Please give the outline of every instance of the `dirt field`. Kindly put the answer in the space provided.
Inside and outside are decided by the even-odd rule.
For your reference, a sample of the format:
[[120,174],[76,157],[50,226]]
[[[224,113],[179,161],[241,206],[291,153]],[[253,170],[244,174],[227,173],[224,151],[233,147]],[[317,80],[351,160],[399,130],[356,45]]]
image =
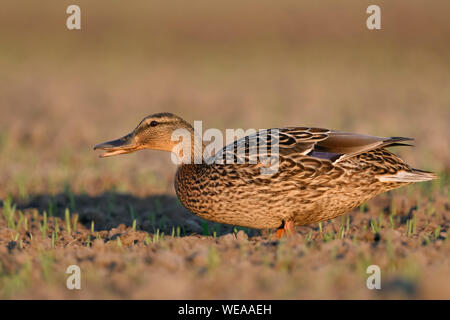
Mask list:
[[[382,9],[382,31],[368,31],[365,27],[367,2],[355,0],[342,7],[334,0],[318,3],[286,0],[250,2],[230,1],[212,6],[209,1],[158,3],[137,0],[133,6],[107,1],[77,1],[82,11],[82,31],[68,31],[65,26],[67,4],[44,1],[24,7],[7,0],[0,11],[0,226],[0,299],[177,298],[289,299],[332,298],[383,299],[450,298],[450,192],[450,158],[449,143],[450,113],[450,2],[443,0],[425,4],[420,1],[379,2]],[[176,169],[168,154],[151,150],[101,160],[92,149],[95,144],[129,133],[144,116],[158,112],[172,112],[190,121],[203,120],[203,128],[266,128],[301,124],[376,135],[415,137],[414,148],[392,148],[414,167],[437,172],[439,180],[418,184],[379,196],[348,215],[319,225],[299,227],[293,237],[273,242],[271,232],[216,224],[196,217],[181,206],[174,193],[173,180]],[[82,273],[81,290],[66,289],[66,267],[78,264]],[[381,290],[368,290],[366,284],[368,265],[379,265],[382,273]]]

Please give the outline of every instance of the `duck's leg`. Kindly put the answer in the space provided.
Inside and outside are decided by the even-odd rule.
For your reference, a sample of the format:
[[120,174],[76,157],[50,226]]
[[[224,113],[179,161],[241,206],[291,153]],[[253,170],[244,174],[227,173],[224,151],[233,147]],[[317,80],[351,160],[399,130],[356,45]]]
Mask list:
[[276,234],[276,238],[279,239],[285,234],[288,236],[293,235],[295,231],[294,221],[283,221],[282,225],[277,229]]

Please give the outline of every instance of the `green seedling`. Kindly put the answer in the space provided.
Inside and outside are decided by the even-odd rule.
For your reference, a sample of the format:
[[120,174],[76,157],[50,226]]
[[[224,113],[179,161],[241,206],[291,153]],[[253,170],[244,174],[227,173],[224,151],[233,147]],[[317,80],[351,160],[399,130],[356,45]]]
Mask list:
[[51,239],[51,247],[54,248],[55,246],[55,232],[52,232]]
[[26,186],[26,176],[20,175],[21,176],[17,177],[17,181],[18,191],[20,199],[26,199],[28,196],[28,194]]
[[434,238],[437,239],[439,237],[441,229],[441,227],[442,226],[438,225],[434,232]]
[[76,233],[77,231],[78,215],[77,213],[75,216],[74,214],[73,228],[73,232]]
[[383,220],[384,216],[383,212],[380,212],[378,222],[378,232],[383,226]]
[[431,241],[431,240],[428,234],[425,234],[423,237],[423,244],[428,245]]
[[161,200],[158,198],[157,197],[154,201],[156,209],[157,212],[160,213],[162,212],[162,207]]
[[48,229],[48,226],[47,213],[45,210],[43,213],[43,225],[45,235]]
[[221,234],[221,232],[222,224],[218,223],[215,223],[214,226],[214,230],[217,231],[217,234]]
[[214,246],[212,246],[209,248],[208,255],[207,268],[208,270],[212,270],[216,268],[216,267],[220,265],[220,256],[217,250]]
[[45,230],[43,225],[40,221],[39,223],[39,228],[41,232],[42,238],[45,238]]
[[330,231],[326,232],[328,233],[323,233],[322,236],[324,242],[327,242],[335,239],[335,234],[334,232],[330,230]]
[[134,221],[136,218],[136,216],[134,208],[132,204],[128,204],[130,216],[131,217],[131,221]]
[[54,223],[55,227],[54,228],[56,236],[57,238],[59,234],[59,232],[60,232],[58,219],[53,220],[55,221]]
[[372,219],[371,218],[370,225],[373,233],[376,234],[379,232],[379,228],[376,221]]
[[153,235],[153,239],[152,242],[154,243],[158,243],[160,239],[160,229],[157,229],[156,234]]
[[396,206],[393,198],[391,201],[391,214],[392,216],[396,216],[397,212]]
[[110,197],[108,197],[107,204],[107,212],[109,217],[111,217],[115,211],[115,207],[114,202]]
[[413,219],[408,219],[406,223],[406,234],[409,238],[413,233],[413,226],[414,224]]
[[155,212],[151,212],[150,217],[150,219],[153,231],[154,233],[156,230],[156,216]]
[[70,216],[70,212],[68,208],[66,208],[65,213],[66,230],[70,235],[71,233],[71,229]]
[[24,221],[24,216],[21,210],[17,211],[19,212],[19,220],[16,226],[16,231],[20,231],[21,228]]
[[307,242],[310,242],[312,238],[312,230],[309,230],[311,231],[307,234],[306,239]]
[[341,225],[339,230],[338,233],[338,239],[344,239],[345,237],[345,227],[342,225]]
[[75,201],[74,195],[70,188],[69,184],[66,184],[65,187],[65,192],[69,199],[69,207],[72,212],[76,212]]
[[[202,224],[203,235],[206,236],[210,235],[209,234],[209,227],[207,223],[203,221]],[[235,229],[235,235],[237,232],[236,227]]]
[[165,229],[167,225],[166,220],[167,222],[167,220],[166,216],[162,216],[159,222],[159,229]]
[[394,219],[393,221],[393,216],[392,213],[389,217],[389,218],[391,229],[394,229],[395,228]]
[[6,220],[8,228],[15,229],[16,229],[15,224],[14,215],[15,217],[16,205],[12,204],[12,200],[11,196],[8,196],[3,202],[3,211],[4,219]]
[[48,200],[48,208],[49,216],[51,216],[51,218],[54,214],[54,209],[53,200],[52,198]]

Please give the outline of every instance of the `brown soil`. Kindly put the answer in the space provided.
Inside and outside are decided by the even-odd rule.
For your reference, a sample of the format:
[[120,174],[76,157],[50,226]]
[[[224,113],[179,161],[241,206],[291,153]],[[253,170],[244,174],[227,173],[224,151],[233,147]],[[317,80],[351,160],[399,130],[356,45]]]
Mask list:
[[[421,0],[382,3],[382,31],[369,31],[365,27],[367,5],[359,0],[346,1],[345,10],[337,1],[258,1],[258,7],[243,1],[224,1],[211,6],[211,1],[199,0],[188,6],[181,0],[174,5],[137,0],[134,5],[104,0],[78,2],[82,10],[82,31],[67,31],[65,24],[67,3],[45,0],[27,4],[26,9],[16,0],[2,1],[0,40],[0,298],[266,298],[270,299],[335,298],[381,299],[386,298],[450,298],[449,184],[450,168],[450,81],[449,0],[435,0],[424,6]],[[384,136],[416,137],[415,148],[401,147],[392,149],[414,167],[436,172],[440,178],[379,196],[348,215],[326,223],[297,228],[297,233],[291,238],[273,242],[271,233],[211,223],[192,215],[180,205],[173,191],[174,168],[167,153],[146,151],[104,159],[91,149],[95,144],[127,134],[144,116],[158,112],[174,112],[188,121],[203,120],[203,128],[269,128],[283,126],[314,126]],[[66,289],[66,267],[76,263],[82,271],[82,290]],[[374,264],[381,266],[381,290],[367,290],[367,266]]]
[[[422,199],[415,194],[412,198],[400,193],[379,198],[346,217],[324,223],[321,231],[319,226],[297,228],[295,236],[275,242],[271,233],[251,231],[252,235],[223,226],[212,235],[191,234],[206,224],[175,204],[173,209],[164,211],[165,216],[176,216],[184,221],[184,227],[177,230],[177,220],[167,219],[163,227],[155,232],[146,232],[152,228],[151,218],[141,213],[153,207],[154,199],[160,199],[162,208],[174,201],[165,196],[142,199],[116,194],[117,202],[135,204],[137,227],[135,232],[129,220],[124,222],[128,209],[118,206],[108,215],[106,207],[95,205],[105,203],[112,194],[90,198],[82,195],[77,203],[79,213],[70,217],[70,233],[63,217],[47,217],[47,230],[42,231],[44,219],[37,209],[29,208],[46,202],[45,197],[37,197],[21,207],[28,222],[26,231],[24,225],[8,228],[5,219],[0,220],[0,294],[5,298],[177,298],[223,298],[300,299],[307,298],[450,298],[450,286],[446,278],[450,263],[450,243],[447,239],[450,225],[449,197],[437,194],[430,199],[413,201],[409,198]],[[380,266],[382,273],[382,289],[373,291],[366,288],[366,267],[372,264]],[[82,270],[82,290],[66,289],[66,268],[74,263]],[[59,207],[71,206],[67,198],[61,195],[55,197]],[[94,219],[94,233],[90,228],[88,217]],[[219,226],[209,223],[208,233]],[[110,227],[117,215],[116,227]],[[161,216],[156,215],[156,223],[161,222]],[[79,223],[73,227],[77,218]]]

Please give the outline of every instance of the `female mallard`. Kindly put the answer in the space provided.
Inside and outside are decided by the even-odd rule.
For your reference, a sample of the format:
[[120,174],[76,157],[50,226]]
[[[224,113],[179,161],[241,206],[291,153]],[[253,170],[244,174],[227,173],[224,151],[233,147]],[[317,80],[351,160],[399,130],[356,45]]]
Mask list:
[[[182,204],[195,214],[205,219],[223,223],[260,229],[277,228],[277,237],[281,237],[284,231],[293,232],[295,225],[304,225],[331,219],[344,214],[380,193],[416,182],[431,180],[437,177],[432,173],[412,168],[398,157],[385,149],[390,146],[405,145],[401,143],[412,139],[399,137],[386,138],[335,131],[317,128],[297,127],[263,130],[238,140],[223,149],[208,161],[197,164],[193,163],[180,163],[175,178],[175,190]],[[133,132],[117,140],[106,142],[98,145],[93,148],[107,151],[100,157],[129,153],[142,149],[151,149],[175,152],[178,159],[183,157],[182,151],[174,151],[179,142],[171,138],[176,129],[183,129],[188,132],[194,142],[194,130],[191,125],[179,117],[169,113],[159,113],[144,118]],[[278,146],[276,170],[269,174],[262,172],[261,168],[269,166],[268,162],[248,160],[254,155],[271,155],[271,148],[274,144]],[[191,143],[190,152],[193,160],[203,148],[196,148],[195,143]],[[240,161],[218,163],[222,159],[228,159],[231,154],[231,159]]]

